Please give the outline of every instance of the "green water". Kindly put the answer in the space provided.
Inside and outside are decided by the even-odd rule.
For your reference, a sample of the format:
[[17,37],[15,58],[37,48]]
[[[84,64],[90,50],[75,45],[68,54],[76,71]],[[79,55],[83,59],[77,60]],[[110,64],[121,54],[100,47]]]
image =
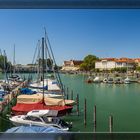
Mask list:
[[[113,131],[116,132],[140,132],[140,84],[137,83],[117,85],[113,84],[102,84],[104,83],[99,84],[91,83],[93,84],[88,84],[84,82],[85,80],[85,76],[79,75],[74,75],[62,74],[61,77],[62,80],[64,85],[69,88],[69,91],[74,90],[73,91],[74,95],[74,99],[75,99],[77,94],[79,94],[80,102],[79,106],[80,108],[80,114],[81,115],[77,116],[75,111],[76,109],[76,106],[73,110],[73,114],[68,116],[63,117],[65,120],[73,122],[73,127],[71,131],[79,132],[77,131],[86,132],[93,132],[93,109],[95,104],[97,108],[97,127],[96,131],[99,132],[108,132],[109,130],[109,114],[113,115]],[[4,119],[0,119],[0,131],[4,131],[10,127],[12,125],[7,121],[2,120]],[[84,126],[84,101],[85,97],[87,101],[87,124],[85,128]],[[71,97],[71,93],[69,92],[69,98]]]

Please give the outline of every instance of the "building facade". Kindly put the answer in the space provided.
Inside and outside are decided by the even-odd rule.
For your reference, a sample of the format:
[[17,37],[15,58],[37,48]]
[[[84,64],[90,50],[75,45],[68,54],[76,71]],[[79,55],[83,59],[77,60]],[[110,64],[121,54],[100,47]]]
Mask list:
[[125,68],[126,67],[130,69],[134,67],[135,63],[136,62],[132,59],[128,58],[118,58],[120,59],[114,58],[105,58],[103,59],[98,60],[100,61],[95,62],[95,69],[104,70],[110,70],[116,68]]
[[81,63],[82,65],[83,61],[79,60],[71,60],[69,61],[65,61],[64,60],[63,65],[61,70],[68,71],[75,71],[79,70],[80,66]]
[[140,67],[140,58],[135,58],[134,60],[137,66]]

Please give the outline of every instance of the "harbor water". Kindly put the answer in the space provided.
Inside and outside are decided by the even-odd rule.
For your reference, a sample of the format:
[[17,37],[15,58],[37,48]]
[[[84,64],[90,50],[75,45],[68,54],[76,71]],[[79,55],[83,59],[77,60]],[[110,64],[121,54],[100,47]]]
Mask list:
[[[99,132],[109,132],[109,116],[112,115],[113,117],[113,132],[140,132],[140,83],[124,84],[113,84],[97,83],[93,83],[89,84],[85,82],[86,76],[82,75],[74,74],[61,74],[61,78],[63,83],[67,88],[68,86],[69,95],[69,99],[71,99],[71,92],[73,89],[73,99],[76,99],[76,95],[79,94],[79,108],[80,112],[78,117],[76,110],[76,105],[74,108],[72,114],[68,115],[64,117],[65,120],[73,123],[73,127],[70,131],[77,132],[93,132],[94,128],[93,117],[94,105],[96,105],[97,120],[96,127],[96,131]],[[5,118],[0,118],[0,131],[3,132],[12,126],[12,124]],[[86,97],[87,107],[87,119],[86,126],[84,126],[84,100]],[[0,75],[1,77],[4,75]]]

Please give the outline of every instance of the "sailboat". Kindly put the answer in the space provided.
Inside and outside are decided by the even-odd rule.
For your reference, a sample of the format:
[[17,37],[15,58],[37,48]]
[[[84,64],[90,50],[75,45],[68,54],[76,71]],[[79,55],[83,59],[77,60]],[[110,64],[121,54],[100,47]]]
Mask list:
[[128,76],[128,63],[127,66],[127,76],[125,80],[124,78],[124,83],[126,84],[130,84],[131,82],[130,78]]
[[14,44],[14,49],[13,62],[13,73],[11,73],[11,74],[8,78],[8,80],[12,83],[24,82],[23,81],[23,80],[20,76],[19,74],[16,74],[15,69],[15,63],[16,65],[15,56],[15,46]]
[[[71,112],[71,111],[73,107],[71,103],[70,105],[70,102],[73,103],[75,102],[73,100],[69,101],[69,105],[66,105],[66,101],[67,102],[64,98],[59,100],[58,99],[50,98],[46,98],[45,95],[45,85],[44,78],[45,80],[44,75],[44,46],[46,45],[46,41],[43,36],[42,41],[42,71],[41,75],[42,89],[42,96],[40,101],[39,99],[41,98],[37,98],[37,100],[35,100],[31,97],[30,99],[29,96],[26,98],[24,98],[24,102],[22,102],[23,100],[17,102],[16,106],[13,107],[12,110],[15,115],[23,114],[27,114],[27,112],[34,110],[47,110],[45,109],[50,110],[57,110],[58,112],[58,116],[61,116],[66,114],[67,113]],[[61,80],[59,76],[58,77],[59,84],[62,88]],[[63,92],[63,88],[61,91]],[[32,100],[32,102],[29,101]],[[55,64],[56,66],[56,63]]]

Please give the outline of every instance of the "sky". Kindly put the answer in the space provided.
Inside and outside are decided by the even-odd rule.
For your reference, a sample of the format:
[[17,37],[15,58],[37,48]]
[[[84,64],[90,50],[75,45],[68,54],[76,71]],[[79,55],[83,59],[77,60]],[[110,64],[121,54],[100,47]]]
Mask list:
[[0,49],[6,51],[7,56],[10,61],[13,61],[14,43],[15,45],[15,58],[17,64],[28,64],[32,62],[33,57],[38,40],[44,36],[44,27],[46,27],[47,32],[53,51],[56,61],[58,65],[62,65],[63,61],[72,59],[79,60],[83,60],[88,54],[92,54],[102,58],[105,57],[123,57],[136,58],[140,57],[140,9],[77,9],[0,9]]

